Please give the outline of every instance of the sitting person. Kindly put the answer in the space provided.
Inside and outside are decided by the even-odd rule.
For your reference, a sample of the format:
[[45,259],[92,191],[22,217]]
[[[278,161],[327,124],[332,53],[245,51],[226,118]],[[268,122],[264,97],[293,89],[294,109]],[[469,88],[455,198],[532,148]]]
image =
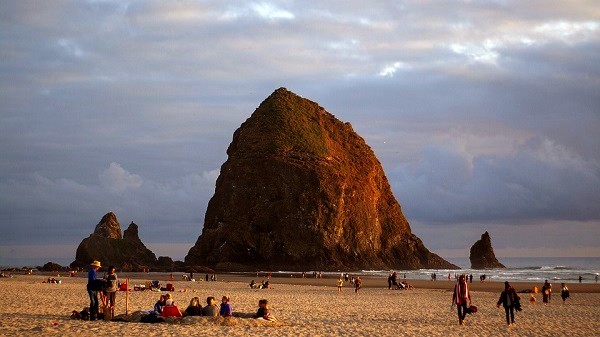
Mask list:
[[183,314],[185,316],[201,316],[202,314],[202,308],[200,304],[199,299],[198,297],[193,297],[190,302],[188,307],[186,309]]
[[255,288],[256,284],[254,278],[249,284],[250,288],[253,288],[251,289]]
[[223,317],[228,317],[232,316],[232,308],[230,304],[229,303],[230,299],[228,295],[227,297],[226,295],[222,297],[222,303],[220,308],[219,315]]
[[154,306],[153,313],[157,315],[161,315],[164,307],[166,304],[166,297],[165,295],[161,295],[159,299],[155,304]]
[[268,302],[266,299],[262,299],[260,300],[259,301],[259,308],[257,312],[254,316],[255,319],[263,319],[271,321],[274,321],[275,319],[274,317],[270,315],[268,306]]
[[263,281],[261,287],[261,289],[269,289],[270,285],[269,287],[269,280],[265,280],[267,281]]
[[210,316],[214,317],[219,315],[219,307],[215,304],[216,300],[215,298],[211,296],[212,297],[207,297],[207,306],[205,306],[202,310],[202,315],[205,316]]
[[165,297],[165,305],[162,309],[162,314],[160,314],[164,317],[181,317],[183,316],[181,312],[174,302],[170,293],[167,293]]
[[172,300],[172,295],[169,293],[168,292],[165,296],[165,306],[174,306],[175,304],[173,298]]

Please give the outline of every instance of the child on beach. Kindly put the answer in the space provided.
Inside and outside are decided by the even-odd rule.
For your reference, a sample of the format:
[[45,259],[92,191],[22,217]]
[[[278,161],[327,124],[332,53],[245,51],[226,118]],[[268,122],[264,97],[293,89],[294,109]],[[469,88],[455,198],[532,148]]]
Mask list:
[[201,316],[202,314],[202,308],[198,297],[193,297],[190,302],[188,307],[186,309],[183,314],[185,316]]
[[159,316],[162,314],[163,308],[166,304],[166,296],[161,294],[159,300],[155,303],[153,311],[153,313]]
[[271,321],[275,321],[276,319],[272,316],[270,315],[268,306],[268,302],[266,299],[262,299],[260,300],[259,301],[259,308],[257,312],[254,316],[255,319],[263,319]]
[[229,303],[230,299],[228,295],[227,297],[226,295],[222,297],[222,303],[220,308],[219,315],[224,317],[228,317],[232,316],[232,308],[230,304]]
[[337,281],[338,294],[339,293],[340,293],[342,289],[344,281],[341,276],[340,277]]
[[219,307],[215,304],[216,301],[214,297],[210,296],[211,297],[207,297],[207,306],[205,306],[202,310],[202,315],[211,317],[218,316],[219,314]]

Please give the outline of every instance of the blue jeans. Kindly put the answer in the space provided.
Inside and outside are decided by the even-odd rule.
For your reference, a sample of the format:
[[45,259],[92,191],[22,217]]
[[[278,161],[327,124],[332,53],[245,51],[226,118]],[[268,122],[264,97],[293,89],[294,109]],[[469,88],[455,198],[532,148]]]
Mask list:
[[98,313],[99,309],[98,292],[96,291],[88,290],[88,294],[90,299],[90,318],[93,319],[97,318]]

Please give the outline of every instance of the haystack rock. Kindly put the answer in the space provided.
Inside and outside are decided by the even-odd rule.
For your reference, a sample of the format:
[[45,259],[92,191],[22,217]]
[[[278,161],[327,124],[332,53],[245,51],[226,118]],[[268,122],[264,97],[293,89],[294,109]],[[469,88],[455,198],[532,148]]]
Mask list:
[[474,269],[502,268],[507,268],[497,260],[494,253],[491,243],[491,239],[489,233],[486,231],[476,243],[472,246],[470,250],[470,254],[471,268]]
[[121,227],[114,213],[110,212],[103,216],[100,222],[96,227],[94,233],[83,240],[77,248],[75,261],[71,265],[72,268],[86,268],[92,261],[97,260],[101,262],[103,266],[114,265],[126,271],[137,271],[152,267],[158,263],[155,254],[146,247],[139,238],[138,231],[138,226],[132,222],[121,237]]
[[215,193],[208,204],[202,233],[185,258],[187,264],[208,266],[220,270],[308,270],[377,269],[458,268],[425,248],[420,239],[414,235],[397,202],[393,195],[381,165],[371,149],[349,124],[341,122],[316,103],[300,97],[284,88],[280,88],[270,95],[241,126],[235,133],[227,151],[228,159],[222,166],[216,184]]

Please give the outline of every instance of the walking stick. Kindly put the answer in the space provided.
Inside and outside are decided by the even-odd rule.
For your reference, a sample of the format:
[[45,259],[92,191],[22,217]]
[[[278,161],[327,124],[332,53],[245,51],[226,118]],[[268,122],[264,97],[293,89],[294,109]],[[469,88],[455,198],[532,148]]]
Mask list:
[[128,309],[129,293],[129,278],[127,278],[126,285],[126,315],[128,315]]

